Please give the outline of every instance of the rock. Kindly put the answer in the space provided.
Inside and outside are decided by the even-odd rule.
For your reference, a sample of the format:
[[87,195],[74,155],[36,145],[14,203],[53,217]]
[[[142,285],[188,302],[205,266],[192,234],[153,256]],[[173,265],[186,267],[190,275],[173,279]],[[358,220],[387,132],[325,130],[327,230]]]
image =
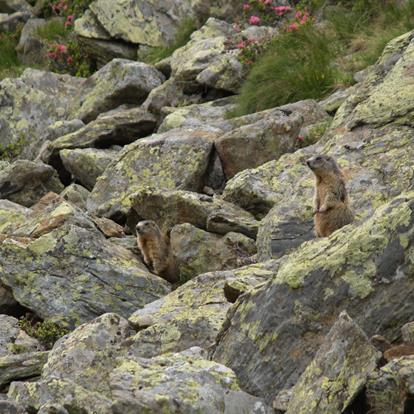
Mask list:
[[53,143],[49,145],[48,152],[43,159],[46,161],[51,159],[52,155],[56,155],[61,149],[90,148],[88,147],[106,148],[112,145],[123,145],[131,143],[140,138],[152,133],[155,127],[156,119],[153,115],[140,108],[121,108],[99,115],[97,119],[91,122],[84,127],[72,132],[65,134],[61,134]]
[[50,166],[38,161],[18,160],[11,164],[7,164],[2,168],[0,165],[0,198],[6,199],[24,206],[29,207],[34,204],[44,195],[50,191],[60,192],[63,188],[55,170]]
[[11,14],[0,13],[0,33],[6,33],[15,32],[19,26],[25,23],[30,17],[30,13],[26,12],[15,12]]
[[86,206],[87,200],[90,194],[88,190],[81,186],[77,184],[71,184],[63,190],[60,194],[62,198],[81,209],[86,210]]
[[145,304],[159,298],[170,291],[169,284],[162,279],[149,273],[136,256],[124,248],[108,241],[96,228],[93,222],[80,210],[56,196],[49,195],[38,205],[33,208],[33,215],[11,235],[0,240],[0,281],[11,288],[14,296],[19,303],[30,309],[43,319],[50,319],[61,325],[73,327],[111,310],[116,310],[119,314],[127,316]]
[[44,133],[46,140],[50,141],[54,141],[59,138],[63,136],[67,135],[79,130],[86,125],[79,119],[73,119],[71,120],[57,121],[49,126],[47,128]]
[[31,6],[24,0],[0,0],[0,13],[8,13],[19,12],[23,11],[30,12],[31,10]]
[[14,309],[18,309],[19,308],[19,304],[18,303],[14,298],[12,293],[10,289],[0,284],[0,313],[9,313],[13,311]]
[[171,232],[170,236],[172,253],[176,259],[181,281],[186,281],[199,274],[219,270],[225,270],[240,267],[243,259],[256,253],[256,248],[253,240],[241,234],[231,232],[221,237],[217,235],[203,231],[189,224],[183,224],[174,227]]
[[44,65],[44,62],[48,60],[46,54],[48,47],[47,42],[38,35],[38,30],[46,25],[46,20],[41,18],[30,18],[25,24],[21,32],[19,42],[16,48],[19,60],[26,65]]
[[62,405],[49,402],[41,406],[37,414],[69,414],[68,412]]
[[1,152],[5,152],[12,158],[19,156],[22,158],[35,159],[41,146],[46,138],[43,134],[49,126],[59,120],[64,120],[67,116],[75,95],[82,89],[83,79],[31,69],[26,69],[20,78],[8,78],[0,81],[0,141],[2,145]]
[[329,332],[314,358],[300,378],[293,390],[286,414],[318,413],[322,412],[335,414],[346,410],[363,388],[369,374],[375,370],[380,354],[370,343],[368,338],[358,325],[348,316],[346,312],[342,312]]
[[139,331],[130,341],[129,347],[137,356],[150,357],[163,353],[181,351],[193,346],[200,346],[207,349],[214,343],[216,336],[224,321],[227,311],[231,305],[230,300],[226,295],[225,287],[231,287],[240,294],[245,292],[268,280],[272,273],[268,264],[252,265],[244,268],[227,271],[207,273],[194,278],[159,300],[153,302],[132,314],[129,320]]
[[111,220],[106,218],[92,217],[92,219],[95,224],[100,231],[108,238],[114,237],[116,238],[120,238],[124,236],[123,227]]
[[412,410],[412,391],[414,384],[414,356],[408,356],[393,360],[378,370],[372,373],[368,380],[366,393],[368,406],[373,413],[388,413],[403,414]]
[[47,360],[49,352],[44,351],[42,352],[25,353],[17,355],[7,355],[0,358],[0,387],[3,387],[13,381],[31,378],[40,375],[43,367]]
[[414,343],[414,322],[408,322],[410,323],[406,323],[401,329],[403,341],[407,343]]
[[277,159],[283,154],[294,150],[303,120],[302,116],[293,112],[287,115],[285,111],[273,110],[268,111],[268,116],[264,117],[257,122],[234,129],[221,137],[214,143],[222,163],[227,178],[231,178],[239,172],[251,168],[257,167],[273,159]]
[[114,59],[98,71],[85,81],[81,89],[82,100],[79,108],[74,109],[73,117],[81,119],[85,122],[89,122],[97,118],[100,113],[114,109],[123,104],[139,105],[143,103],[150,91],[163,83],[165,79],[164,75],[151,66],[141,62],[136,62],[124,59]]
[[31,212],[31,210],[20,205],[6,200],[0,200],[0,234],[3,233],[7,234],[11,232],[17,226],[24,223]]
[[102,150],[90,148],[85,149],[61,150],[59,154],[64,166],[71,174],[73,178],[89,190],[92,190],[95,185],[97,178],[102,175],[105,169],[116,157],[118,153],[117,151],[109,150]]
[[139,191],[131,196],[133,201],[132,205],[137,216],[143,219],[155,220],[162,229],[167,230],[178,224],[189,223],[201,229],[225,235],[230,232],[241,233],[251,238],[255,238],[257,233],[258,223],[251,214],[240,208],[217,197],[212,197],[188,191],[176,190],[151,190]]
[[176,128],[199,128],[207,125],[216,128],[218,128],[225,132],[229,131],[232,127],[231,120],[226,119],[226,113],[230,111],[234,106],[230,97],[217,100],[201,104],[195,104],[179,108],[169,107],[163,108],[163,113],[168,115],[164,119],[157,132],[164,132]]
[[203,187],[203,178],[206,171],[212,146],[212,141],[216,135],[200,130],[181,130],[177,129],[163,134],[155,134],[148,138],[141,139],[125,147],[118,156],[107,168],[104,173],[98,180],[88,201],[88,210],[94,214],[101,215],[111,218],[127,214],[132,206],[131,195],[140,190],[148,188],[165,189],[178,189],[198,191]]
[[346,89],[340,89],[336,91],[332,94],[326,98],[319,102],[325,111],[331,114],[334,114],[345,101],[352,93],[355,89],[355,87],[350,87]]
[[327,238],[304,244],[294,253],[276,262],[280,264],[273,272],[273,278],[267,283],[243,295],[229,312],[227,320],[219,336],[213,355],[215,360],[235,370],[242,386],[249,392],[262,396],[270,402],[280,390],[294,385],[315,354],[322,340],[340,311],[346,310],[368,335],[381,334],[393,341],[400,335],[398,326],[411,320],[413,310],[407,296],[413,287],[410,276],[410,257],[413,245],[411,228],[414,224],[414,193],[409,193],[395,198],[389,203],[377,209],[373,217],[358,227],[345,227]]
[[26,410],[18,404],[13,402],[1,399],[0,402],[0,412],[3,414],[28,414]]

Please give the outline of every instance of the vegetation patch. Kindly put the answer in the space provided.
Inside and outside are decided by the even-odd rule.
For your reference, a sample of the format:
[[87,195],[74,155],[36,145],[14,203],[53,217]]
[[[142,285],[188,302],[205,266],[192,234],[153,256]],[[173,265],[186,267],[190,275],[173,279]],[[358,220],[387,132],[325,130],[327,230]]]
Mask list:
[[20,75],[23,71],[25,67],[19,62],[15,48],[19,42],[21,28],[15,32],[11,33],[0,33],[0,80],[1,80],[7,77],[15,77]]
[[[239,116],[307,98],[320,99],[339,88],[349,86],[353,83],[353,74],[372,64],[377,60],[386,44],[392,39],[414,28],[414,0],[408,0],[399,4],[395,2],[385,2],[379,7],[377,2],[370,0],[344,1],[328,6],[327,2],[314,1],[300,2],[296,10],[287,11],[286,22],[281,28],[281,32],[272,42],[268,42],[254,61],[250,61],[250,72],[240,91],[236,104],[236,108],[229,116]],[[252,16],[256,25],[265,20],[250,8],[246,19],[252,24]],[[255,1],[250,1],[249,5],[255,4]]]

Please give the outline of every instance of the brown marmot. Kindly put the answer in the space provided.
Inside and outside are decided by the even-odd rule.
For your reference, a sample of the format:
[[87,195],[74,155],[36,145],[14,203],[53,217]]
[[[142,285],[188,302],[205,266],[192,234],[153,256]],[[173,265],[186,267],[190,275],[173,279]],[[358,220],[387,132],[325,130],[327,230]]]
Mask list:
[[137,240],[138,247],[142,254],[145,263],[149,268],[153,272],[171,283],[174,283],[178,281],[178,273],[176,269],[174,257],[171,252],[169,237],[161,232],[161,230],[155,222],[151,220],[140,221],[136,226]]
[[324,237],[328,236],[338,229],[352,222],[354,217],[352,210],[350,208],[344,177],[339,167],[336,162],[332,157],[325,155],[318,155],[306,160],[308,166],[313,172],[315,177],[314,220],[316,236],[320,237]]

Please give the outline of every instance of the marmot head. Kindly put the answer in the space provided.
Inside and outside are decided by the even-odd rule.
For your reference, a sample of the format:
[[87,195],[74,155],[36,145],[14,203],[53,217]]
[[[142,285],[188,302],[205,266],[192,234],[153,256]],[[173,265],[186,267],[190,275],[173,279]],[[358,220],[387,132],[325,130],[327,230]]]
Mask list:
[[161,233],[158,226],[154,221],[150,220],[145,220],[137,223],[136,228],[137,235],[157,234]]
[[325,174],[329,172],[336,174],[341,172],[336,162],[333,157],[326,155],[317,155],[312,157],[306,161],[306,163],[310,169],[314,172],[315,175],[321,175]]

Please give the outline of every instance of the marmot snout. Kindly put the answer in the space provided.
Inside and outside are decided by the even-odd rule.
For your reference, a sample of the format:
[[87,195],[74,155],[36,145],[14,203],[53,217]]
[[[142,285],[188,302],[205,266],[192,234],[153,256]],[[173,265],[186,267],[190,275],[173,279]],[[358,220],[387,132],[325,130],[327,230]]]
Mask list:
[[353,213],[349,206],[349,201],[345,184],[345,179],[335,159],[327,155],[318,155],[311,158],[306,161],[307,165],[311,169],[315,176],[314,218],[316,236],[323,237],[328,236],[338,229],[353,221]]

